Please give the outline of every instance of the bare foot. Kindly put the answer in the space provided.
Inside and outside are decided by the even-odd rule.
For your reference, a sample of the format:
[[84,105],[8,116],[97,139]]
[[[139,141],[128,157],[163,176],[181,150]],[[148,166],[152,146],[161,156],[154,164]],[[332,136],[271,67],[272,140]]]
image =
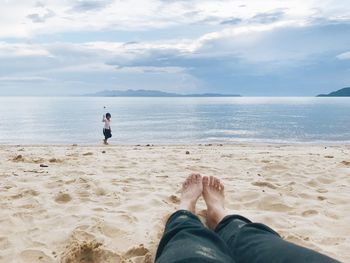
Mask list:
[[227,213],[224,207],[224,187],[218,178],[211,176],[209,178],[205,176],[202,180],[203,182],[203,196],[207,206],[207,223],[209,228],[214,229],[217,225],[227,214]]
[[190,174],[185,181],[182,186],[182,192],[181,199],[179,207],[179,210],[187,210],[193,213],[195,213],[195,209],[196,203],[198,199],[201,195],[203,189],[202,178],[200,174]]

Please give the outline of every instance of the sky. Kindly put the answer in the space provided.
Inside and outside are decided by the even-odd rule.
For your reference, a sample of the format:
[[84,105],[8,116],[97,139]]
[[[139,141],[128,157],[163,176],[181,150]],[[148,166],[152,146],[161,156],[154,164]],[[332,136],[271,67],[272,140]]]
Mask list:
[[191,93],[207,93],[239,94],[245,96],[312,96],[333,91],[350,85],[350,1],[344,0],[166,0],[0,0],[0,95],[60,96],[84,94],[105,90],[148,89],[186,94]]

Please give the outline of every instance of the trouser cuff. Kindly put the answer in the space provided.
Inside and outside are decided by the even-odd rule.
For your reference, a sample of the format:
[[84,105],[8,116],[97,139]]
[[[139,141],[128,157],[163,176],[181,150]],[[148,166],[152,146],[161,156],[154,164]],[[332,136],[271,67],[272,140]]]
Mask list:
[[182,217],[187,220],[188,219],[194,219],[200,221],[200,219],[195,215],[189,211],[187,210],[178,210],[172,214],[167,221],[166,226],[167,226],[176,219]]

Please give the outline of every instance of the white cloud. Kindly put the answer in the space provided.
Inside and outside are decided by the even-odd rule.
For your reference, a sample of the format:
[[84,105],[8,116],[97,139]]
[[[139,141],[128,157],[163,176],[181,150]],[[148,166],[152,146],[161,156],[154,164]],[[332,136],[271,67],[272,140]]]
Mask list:
[[74,3],[72,9],[70,10],[77,12],[83,12],[100,10],[105,8],[112,4],[115,1],[113,0],[79,0],[75,1],[71,1]]
[[0,42],[0,57],[21,57],[42,56],[50,56],[50,52],[39,45],[25,44],[11,44],[4,42]]
[[36,82],[51,81],[52,79],[44,77],[34,76],[10,76],[6,77],[0,77],[0,82]]
[[[298,68],[306,64],[310,65],[327,54],[340,60],[350,59],[347,44],[349,39],[344,28],[350,21],[350,5],[345,1],[329,0],[325,1],[307,0],[282,1],[278,0],[224,0],[220,1],[208,0],[143,0],[74,0],[70,1],[48,0],[38,2],[34,0],[4,1],[0,10],[1,21],[0,26],[0,79],[1,83],[22,82],[47,81],[56,83],[58,88],[78,85],[98,89],[106,86],[119,87],[147,85],[157,87],[162,85],[170,90],[178,88],[195,89],[204,85],[209,85],[202,80],[211,78],[224,85],[231,85],[232,78],[225,83],[220,82],[223,77],[230,76],[240,70],[246,75],[252,76],[274,74],[284,69]],[[189,31],[185,38],[181,31],[185,29]],[[178,34],[172,34],[174,30],[178,30]]]
[[350,60],[350,52],[346,52],[342,53],[338,55],[337,56],[338,59],[341,60]]
[[241,0],[236,1],[228,0],[219,1],[209,0],[194,1],[126,0],[122,1],[112,0],[79,0],[69,1],[49,0],[39,3],[35,0],[8,1],[2,4],[0,12],[1,21],[0,28],[0,37],[31,37],[42,34],[51,34],[76,31],[121,30],[145,30],[155,28],[165,28],[177,25],[191,25],[195,23],[210,24],[219,24],[224,21],[228,21],[234,18],[241,20],[243,24],[249,24],[281,20],[308,21],[313,18],[350,19],[350,5],[345,1],[334,1],[297,0],[291,1],[269,0],[264,1],[258,0],[245,1]]
[[36,13],[30,14],[26,17],[28,18],[34,23],[42,23],[46,22],[46,20],[50,18],[55,16],[55,14],[52,10],[48,9],[47,9],[42,13]]

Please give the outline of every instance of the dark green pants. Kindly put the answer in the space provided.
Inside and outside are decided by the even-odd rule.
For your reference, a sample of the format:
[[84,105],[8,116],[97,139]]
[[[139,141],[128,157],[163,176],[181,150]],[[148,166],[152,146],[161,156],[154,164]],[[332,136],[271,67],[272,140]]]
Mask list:
[[243,262],[249,263],[260,262],[272,263],[283,262],[314,263],[333,262],[337,261],[319,253],[283,240],[275,231],[265,225],[258,223],[253,223],[249,220],[239,215],[231,215],[224,218],[218,225],[214,232],[203,225],[197,216],[185,210],[179,210],[170,217],[167,223],[156,254],[156,263],[163,263],[188,262],[194,263],[199,262],[207,263],[205,262],[234,262],[238,263]]

